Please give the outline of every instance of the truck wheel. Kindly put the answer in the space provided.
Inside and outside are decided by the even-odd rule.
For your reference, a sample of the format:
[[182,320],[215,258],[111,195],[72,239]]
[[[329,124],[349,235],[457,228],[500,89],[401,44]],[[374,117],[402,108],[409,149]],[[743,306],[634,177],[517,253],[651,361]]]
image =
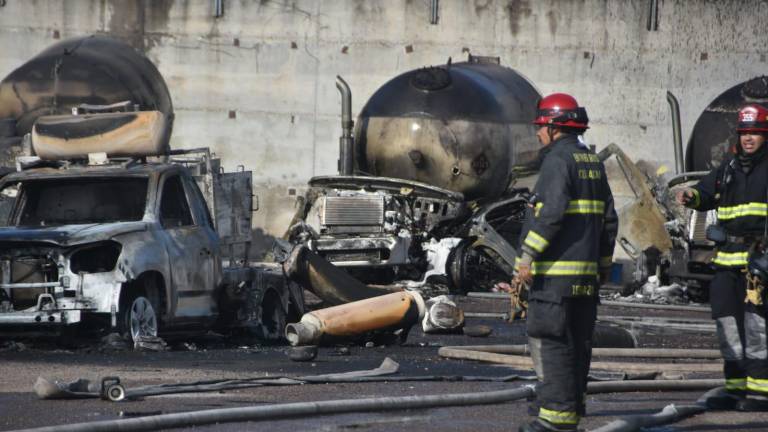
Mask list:
[[139,336],[155,337],[158,333],[158,319],[154,308],[150,300],[146,296],[135,294],[127,297],[128,301],[126,301],[121,309],[120,315],[121,333],[129,337],[131,341],[135,341]]
[[282,306],[279,296],[270,290],[264,297],[260,306],[261,311],[260,315],[261,319],[259,324],[255,328],[256,336],[264,342],[271,343],[278,343],[283,341],[286,324],[286,314]]

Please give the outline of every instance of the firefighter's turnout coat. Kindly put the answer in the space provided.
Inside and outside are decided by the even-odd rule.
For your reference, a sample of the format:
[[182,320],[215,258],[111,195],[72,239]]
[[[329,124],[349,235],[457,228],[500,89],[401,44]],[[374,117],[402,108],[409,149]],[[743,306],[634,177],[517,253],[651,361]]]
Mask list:
[[534,281],[529,298],[559,303],[563,297],[586,296],[596,296],[598,285],[597,277],[600,270],[605,271],[610,267],[618,228],[618,220],[604,167],[597,155],[581,143],[576,136],[568,134],[549,145],[541,166],[539,178],[534,188],[533,215],[525,223],[522,235],[522,262],[530,261]]
[[743,268],[747,265],[748,249],[751,242],[740,239],[733,241],[733,237],[761,237],[765,229],[766,217],[768,213],[768,159],[764,157],[757,161],[748,175],[741,168],[736,157],[723,162],[718,168],[711,171],[692,188],[694,195],[693,202],[687,205],[692,208],[703,211],[717,209],[718,222],[730,237],[718,250],[712,264],[722,268]]

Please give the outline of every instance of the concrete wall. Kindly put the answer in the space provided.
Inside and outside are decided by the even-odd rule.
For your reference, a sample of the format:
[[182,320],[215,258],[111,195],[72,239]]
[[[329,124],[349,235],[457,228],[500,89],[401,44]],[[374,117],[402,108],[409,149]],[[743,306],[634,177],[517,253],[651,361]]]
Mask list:
[[645,29],[651,0],[440,0],[438,25],[430,25],[430,0],[224,0],[224,16],[215,19],[211,0],[4,0],[0,9],[0,77],[5,75],[57,39],[96,32],[112,34],[143,50],[157,65],[170,87],[177,115],[172,145],[176,147],[211,146],[229,170],[241,164],[252,170],[260,207],[253,220],[267,234],[280,235],[293,211],[294,196],[311,176],[335,172],[338,147],[340,99],[334,85],[334,76],[341,73],[353,88],[353,112],[358,112],[369,95],[392,76],[409,69],[465,59],[467,53],[500,56],[503,64],[514,68],[529,78],[541,92],[568,91],[587,107],[593,123],[586,139],[599,148],[616,141],[634,158],[671,166],[673,159],[671,127],[665,95],[669,89],[681,100],[684,141],[701,111],[720,93],[740,82],[767,72],[768,38],[764,29],[767,0],[659,0],[658,31]]

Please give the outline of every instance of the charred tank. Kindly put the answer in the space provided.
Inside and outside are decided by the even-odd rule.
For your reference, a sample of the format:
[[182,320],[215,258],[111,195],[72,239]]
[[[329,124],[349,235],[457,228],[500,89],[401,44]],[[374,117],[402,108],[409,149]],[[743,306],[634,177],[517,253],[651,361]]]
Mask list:
[[532,123],[540,95],[528,81],[514,70],[500,65],[496,62],[470,57],[470,61],[418,69],[404,73],[387,82],[372,95],[362,110],[356,123],[354,148],[355,170],[357,174],[411,180],[462,193],[469,200],[498,197],[504,192],[509,182],[513,166],[527,164],[535,159],[538,148]]
[[745,105],[751,103],[758,103],[768,107],[768,76],[759,76],[731,87],[714,99],[700,115],[695,124],[687,146],[685,167],[687,171],[707,171],[718,166],[729,153],[737,142],[738,137],[736,132],[737,118],[738,111]]
[[118,40],[103,36],[92,35],[65,40],[48,48],[9,74],[0,84],[0,138],[5,147],[18,142],[20,137],[31,131],[36,120],[43,116],[72,114],[74,108],[103,107],[114,106],[114,110],[159,111],[164,117],[162,135],[163,145],[167,148],[173,121],[173,109],[170,94],[163,78],[153,63],[140,52]]

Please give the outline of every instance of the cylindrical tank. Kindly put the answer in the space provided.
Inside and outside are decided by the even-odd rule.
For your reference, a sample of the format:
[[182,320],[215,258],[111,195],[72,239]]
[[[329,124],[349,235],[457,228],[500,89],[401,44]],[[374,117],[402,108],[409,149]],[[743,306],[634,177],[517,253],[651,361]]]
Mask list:
[[166,116],[166,128],[164,132],[166,147],[171,134],[173,115],[173,107],[168,89],[161,75],[153,63],[140,52],[121,41],[104,36],[93,35],[65,40],[48,48],[9,74],[0,84],[0,137],[21,136],[30,132],[36,119],[42,115],[71,114],[72,108],[82,104],[97,105],[109,105],[126,101],[138,106],[140,110],[158,110]]
[[540,94],[526,79],[512,69],[491,62],[471,61],[424,68],[403,73],[386,83],[371,96],[358,117],[355,132],[355,164],[357,173],[418,181],[463,193],[467,199],[494,198],[505,191],[513,165],[529,163],[536,157],[538,146],[532,124]]
[[686,171],[707,171],[720,165],[737,142],[738,138],[736,131],[738,111],[745,105],[751,103],[757,103],[768,107],[768,76],[759,76],[731,87],[714,99],[700,115],[695,124],[687,145],[686,158]]

